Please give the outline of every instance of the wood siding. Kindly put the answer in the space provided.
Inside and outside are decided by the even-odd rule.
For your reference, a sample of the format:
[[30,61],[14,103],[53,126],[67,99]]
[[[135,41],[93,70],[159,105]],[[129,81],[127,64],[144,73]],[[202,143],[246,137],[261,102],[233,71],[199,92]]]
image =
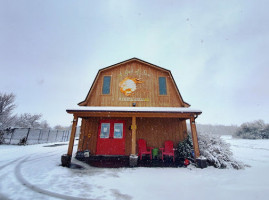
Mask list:
[[[187,132],[186,121],[173,118],[163,119],[165,118],[136,118],[137,127],[137,131],[136,142],[141,138],[146,140],[148,145],[152,147],[157,148],[163,147],[165,141],[170,140],[174,142],[174,147],[176,147],[180,141],[184,140],[187,136]],[[81,126],[81,133],[78,147],[78,151],[87,150],[85,149],[89,150],[94,156],[96,152],[96,148],[98,133],[98,128],[100,120],[111,119],[124,120],[126,125],[125,128],[125,154],[130,156],[132,145],[131,146],[132,138],[132,130],[130,129],[132,122],[132,118],[83,118]],[[135,150],[138,152],[138,149]]]
[[[137,61],[130,61],[119,66],[104,70],[99,73],[87,99],[83,104],[85,106],[131,106],[133,102],[139,107],[184,107],[184,103],[181,97],[178,92],[175,84],[169,72],[169,71],[158,69]],[[129,97],[125,96],[120,90],[119,83],[127,77],[139,79],[143,83],[136,83],[136,91]],[[103,76],[111,76],[111,90],[110,94],[102,95]],[[158,84],[159,77],[166,77],[167,91],[167,95],[159,95],[159,82]]]
[[147,141],[147,145],[154,148],[159,148],[164,146],[164,141],[169,140],[173,141],[175,147],[177,146],[179,142],[184,140],[187,136],[186,122],[185,120],[181,120],[174,118],[170,118],[166,119],[162,118],[137,118],[137,140],[140,139],[144,139]]

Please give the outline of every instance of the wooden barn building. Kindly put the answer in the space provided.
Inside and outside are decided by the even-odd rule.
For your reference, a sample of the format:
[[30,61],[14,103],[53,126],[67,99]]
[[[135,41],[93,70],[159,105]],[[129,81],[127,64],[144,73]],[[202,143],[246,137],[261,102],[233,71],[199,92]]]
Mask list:
[[191,128],[195,158],[199,157],[200,153],[198,144],[195,120],[201,112],[200,110],[191,109],[189,104],[184,101],[181,95],[170,71],[137,58],[134,58],[115,64],[99,70],[93,83],[84,101],[80,102],[78,107],[73,109],[67,109],[67,112],[73,115],[73,125],[67,154],[71,160],[77,123],[79,118],[81,118],[81,130],[78,147],[77,151],[89,150],[92,156],[105,155],[123,156],[138,155],[138,139],[144,139],[149,147],[158,148],[163,147],[165,141],[172,141],[175,148],[176,146],[187,137],[187,130],[186,121],[189,121]]

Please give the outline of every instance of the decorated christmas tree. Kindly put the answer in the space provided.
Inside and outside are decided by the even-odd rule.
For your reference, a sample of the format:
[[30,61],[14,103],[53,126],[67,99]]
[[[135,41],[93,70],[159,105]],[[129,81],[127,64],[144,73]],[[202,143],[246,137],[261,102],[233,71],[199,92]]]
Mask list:
[[188,134],[187,138],[178,144],[178,156],[182,158],[189,158],[194,156],[192,154],[193,150],[193,145],[191,137]]

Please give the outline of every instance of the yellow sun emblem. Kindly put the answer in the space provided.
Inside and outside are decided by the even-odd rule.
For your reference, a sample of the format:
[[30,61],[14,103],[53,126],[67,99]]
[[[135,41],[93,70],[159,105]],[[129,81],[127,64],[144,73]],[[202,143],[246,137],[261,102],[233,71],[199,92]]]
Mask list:
[[140,80],[136,78],[132,78],[126,77],[126,78],[122,80],[119,84],[120,90],[125,96],[130,96],[136,89],[136,84],[138,83],[142,83],[142,81],[140,81]]

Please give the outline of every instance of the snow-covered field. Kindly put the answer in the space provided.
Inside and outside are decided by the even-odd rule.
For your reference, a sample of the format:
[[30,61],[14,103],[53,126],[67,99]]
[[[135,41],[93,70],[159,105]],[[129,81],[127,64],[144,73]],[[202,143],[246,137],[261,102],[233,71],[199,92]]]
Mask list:
[[131,168],[107,169],[91,167],[73,159],[73,162],[84,166],[86,169],[73,169],[65,168],[60,166],[60,156],[67,152],[67,145],[51,147],[43,147],[49,144],[22,146],[4,145],[0,145],[0,199],[90,199],[150,199],[159,200],[201,199],[213,200],[226,199],[249,200],[268,199],[269,195],[269,140],[253,140],[233,139],[230,137],[224,137],[225,140],[230,143],[234,153],[234,157],[251,166],[243,170],[225,169],[216,169],[212,167],[204,169],[198,169],[193,167],[183,168]]

